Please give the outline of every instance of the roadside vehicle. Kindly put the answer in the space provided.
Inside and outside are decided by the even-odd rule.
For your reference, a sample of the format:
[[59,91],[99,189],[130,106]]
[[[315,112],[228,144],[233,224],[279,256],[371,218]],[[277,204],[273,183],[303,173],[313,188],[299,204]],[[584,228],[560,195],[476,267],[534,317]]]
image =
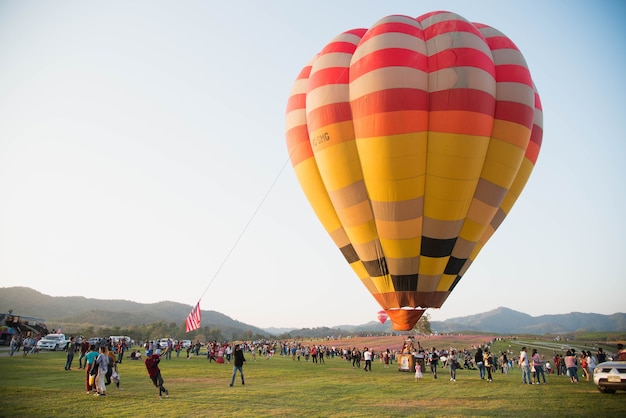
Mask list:
[[183,349],[186,349],[192,345],[192,344],[191,340],[181,340],[182,344],[181,344]]
[[67,349],[66,348],[69,342],[66,338],[65,334],[49,334],[37,341],[36,348],[39,350],[50,350],[54,351]]
[[116,345],[122,339],[126,341],[126,345],[129,349],[132,345],[132,341],[130,337],[128,336],[110,336],[110,339],[112,343]]
[[87,340],[90,346],[92,345],[97,346],[100,340],[100,338],[98,337],[92,337]]
[[622,351],[617,354],[613,360],[600,363],[594,368],[593,380],[601,393],[614,393],[618,390],[626,391],[626,351]]
[[176,341],[170,338],[161,338],[158,342],[159,348],[162,350],[166,349],[168,345],[168,340],[171,340],[173,345],[175,345]]

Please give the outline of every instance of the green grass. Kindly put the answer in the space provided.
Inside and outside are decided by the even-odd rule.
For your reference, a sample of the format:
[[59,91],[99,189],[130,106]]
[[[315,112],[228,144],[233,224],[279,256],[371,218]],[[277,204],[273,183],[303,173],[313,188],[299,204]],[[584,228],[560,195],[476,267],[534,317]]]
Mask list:
[[[83,370],[78,370],[78,356],[74,359],[73,371],[64,371],[65,354],[61,352],[45,352],[23,358],[21,354],[10,357],[0,356],[0,416],[71,417],[75,416],[158,417],[253,417],[279,416],[340,417],[369,416],[381,417],[432,416],[460,417],[483,416],[517,417],[530,416],[623,416],[626,410],[626,393],[607,395],[599,393],[592,382],[570,383],[566,376],[547,375],[548,385],[521,385],[521,372],[516,368],[507,375],[496,372],[492,383],[481,380],[475,370],[461,370],[457,372],[457,383],[449,382],[448,369],[440,369],[439,379],[435,380],[427,373],[418,383],[412,373],[398,372],[396,364],[387,367],[375,360],[372,371],[367,373],[338,358],[328,359],[325,366],[278,356],[268,360],[258,357],[254,362],[248,353],[244,370],[247,385],[241,387],[239,376],[234,387],[229,387],[232,365],[209,363],[204,355],[187,360],[183,357],[161,362],[162,373],[171,397],[160,401],[142,362],[126,360],[120,365],[123,391],[109,386],[106,399],[85,394]],[[511,341],[493,344],[494,351],[507,347]],[[527,343],[532,348],[532,340],[512,344]]]

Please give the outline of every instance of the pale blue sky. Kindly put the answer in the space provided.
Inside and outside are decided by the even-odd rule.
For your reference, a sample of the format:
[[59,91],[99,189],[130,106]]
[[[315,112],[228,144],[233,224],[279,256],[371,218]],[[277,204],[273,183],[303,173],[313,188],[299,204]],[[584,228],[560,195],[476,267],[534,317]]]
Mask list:
[[193,305],[202,297],[201,308],[219,311],[241,321],[263,327],[276,326],[312,327],[375,321],[379,306],[357,279],[308,206],[290,167],[285,144],[284,121],[286,103],[293,81],[306,62],[336,35],[351,28],[368,27],[389,13],[417,16],[436,10],[451,10],[471,21],[488,24],[507,34],[523,52],[543,102],[544,116],[543,146],[535,170],[521,198],[441,309],[428,311],[434,320],[467,315],[505,306],[533,315],[579,312],[615,313],[625,311],[626,281],[621,257],[625,257],[626,137],[624,133],[626,38],[626,6],[621,1],[312,1],[63,1],[52,2],[0,0],[0,287],[27,286],[49,295],[131,300],[146,303],[169,300]]

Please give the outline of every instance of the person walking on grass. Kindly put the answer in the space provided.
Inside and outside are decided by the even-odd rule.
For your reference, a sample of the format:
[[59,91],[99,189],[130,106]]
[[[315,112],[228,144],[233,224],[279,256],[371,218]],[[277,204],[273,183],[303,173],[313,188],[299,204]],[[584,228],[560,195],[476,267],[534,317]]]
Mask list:
[[20,343],[19,339],[17,335],[13,335],[13,336],[10,342],[10,356],[13,356],[15,352],[19,350],[20,344]]
[[[90,345],[88,350],[84,357],[85,361],[84,368],[86,372],[86,393],[89,394],[95,389],[95,380],[91,381],[90,378],[91,371],[95,366],[95,361],[98,356],[98,352],[97,352],[94,344]],[[95,374],[93,378],[95,379]]]
[[430,369],[434,379],[437,379],[437,367],[439,359],[439,356],[437,351],[435,347],[432,347],[428,356],[428,362],[430,366]]
[[455,382],[456,382],[457,357],[456,352],[455,350],[451,350],[450,353],[447,358],[447,363],[449,367],[450,375],[450,381]]
[[145,362],[146,368],[148,372],[149,376],[155,387],[157,387],[159,391],[159,397],[161,400],[164,393],[166,397],[169,397],[169,392],[163,385],[164,383],[159,366],[160,360],[160,354],[153,354],[146,357]]
[[109,359],[108,352],[107,348],[103,346],[99,348],[99,353],[96,359],[93,367],[97,367],[97,375],[95,379],[96,392],[96,396],[106,396],[106,390],[105,377],[107,373],[109,364]]
[[234,384],[237,371],[239,371],[241,378],[242,385],[245,385],[243,370],[243,365],[246,361],[242,350],[239,344],[236,344],[233,351],[234,359],[234,363],[233,372],[230,384],[231,388]]

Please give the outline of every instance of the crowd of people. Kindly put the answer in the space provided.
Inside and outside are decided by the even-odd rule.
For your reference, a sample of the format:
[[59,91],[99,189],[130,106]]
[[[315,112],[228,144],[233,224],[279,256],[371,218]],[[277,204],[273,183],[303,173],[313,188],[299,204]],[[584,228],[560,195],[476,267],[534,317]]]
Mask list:
[[[480,378],[489,382],[493,382],[495,372],[499,370],[503,374],[508,374],[515,366],[521,370],[522,384],[547,384],[546,375],[553,374],[567,376],[572,383],[578,383],[579,379],[578,374],[581,373],[581,377],[589,381],[593,379],[593,372],[597,364],[606,361],[607,357],[602,348],[598,348],[595,354],[588,350],[581,350],[579,355],[574,348],[568,349],[564,355],[555,352],[552,358],[541,354],[535,347],[530,355],[524,345],[516,355],[511,349],[495,354],[490,350],[490,343],[468,349],[458,350],[454,348],[438,350],[434,347],[427,349],[422,348],[418,341],[417,347],[412,340],[406,340],[402,349],[402,353],[412,355],[414,363],[415,379],[419,380],[423,377],[425,372],[429,371],[435,380],[438,376],[437,372],[438,366],[449,369],[450,381],[456,382],[458,369],[477,370]],[[619,343],[618,353],[624,348]]]
[[[577,351],[573,348],[568,349],[564,355],[554,352],[552,356],[542,355],[535,347],[530,354],[524,345],[516,354],[510,345],[508,350],[496,353],[490,348],[493,341],[468,348],[458,349],[454,347],[439,350],[435,347],[422,347],[419,341],[415,342],[413,338],[406,338],[400,350],[382,349],[375,350],[369,347],[346,346],[342,347],[294,340],[261,340],[239,343],[210,341],[204,344],[199,341],[183,346],[182,341],[168,340],[165,348],[157,341],[147,341],[134,348],[127,339],[102,338],[90,342],[83,337],[70,337],[66,350],[65,370],[71,370],[75,353],[78,357],[78,368],[85,370],[85,393],[106,396],[108,386],[112,383],[121,390],[121,380],[118,366],[123,362],[124,354],[133,349],[126,358],[144,361],[148,376],[158,391],[158,398],[169,397],[159,365],[162,359],[171,360],[174,352],[177,358],[184,351],[188,357],[205,355],[209,362],[233,364],[233,371],[230,386],[234,385],[236,374],[240,374],[242,386],[245,384],[243,366],[246,361],[244,353],[254,362],[259,357],[268,360],[277,355],[289,358],[296,362],[324,365],[326,359],[340,358],[353,368],[372,373],[372,364],[377,361],[386,368],[395,363],[400,364],[399,356],[410,356],[416,382],[429,374],[436,380],[443,369],[448,369],[449,381],[456,382],[459,370],[475,370],[482,381],[493,382],[496,372],[507,374],[514,368],[520,368],[522,384],[547,384],[546,375],[567,376],[573,384],[582,379],[591,380],[596,365],[607,360],[607,356],[601,347],[594,353],[588,350]],[[34,351],[34,339],[30,338],[13,339],[10,344],[10,356],[22,349],[24,356]],[[203,347],[207,354],[200,354]]]

